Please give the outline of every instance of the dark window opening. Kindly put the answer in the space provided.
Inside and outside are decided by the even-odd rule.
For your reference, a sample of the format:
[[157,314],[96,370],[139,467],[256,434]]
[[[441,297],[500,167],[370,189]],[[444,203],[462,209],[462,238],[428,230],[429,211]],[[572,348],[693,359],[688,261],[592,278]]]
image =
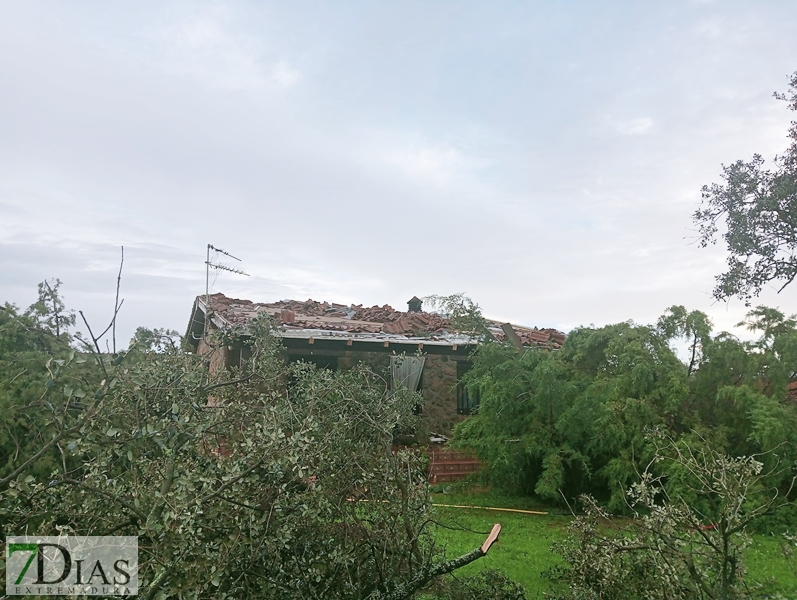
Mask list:
[[480,401],[480,395],[478,390],[469,391],[461,381],[462,378],[472,366],[471,362],[461,361],[457,361],[457,414],[468,415],[477,413]]
[[[414,415],[418,416],[423,414],[423,410],[424,402],[422,398],[421,400],[414,405],[413,410]],[[419,394],[423,395],[424,383],[424,374],[422,370],[416,391]]]
[[227,356],[227,368],[239,368],[242,373],[246,373],[251,363],[252,354],[252,350],[249,345],[244,343],[243,345],[238,345],[229,350]]

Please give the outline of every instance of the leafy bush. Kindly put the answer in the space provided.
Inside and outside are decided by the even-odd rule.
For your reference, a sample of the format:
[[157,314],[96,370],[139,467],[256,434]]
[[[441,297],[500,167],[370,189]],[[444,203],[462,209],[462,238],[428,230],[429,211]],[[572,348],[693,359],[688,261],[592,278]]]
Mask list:
[[762,462],[753,457],[733,458],[716,452],[704,446],[694,449],[675,442],[670,438],[660,436],[652,441],[656,446],[654,463],[670,462],[682,473],[690,489],[705,500],[703,510],[692,505],[688,499],[668,491],[666,478],[647,470],[641,476],[641,480],[628,490],[629,504],[635,511],[632,519],[617,523],[589,497],[582,498],[587,514],[573,520],[571,538],[555,547],[569,565],[551,572],[551,576],[567,582],[571,590],[561,598],[573,600],[599,599],[708,599],[725,600],[751,598],[751,590],[745,581],[744,553],[750,542],[748,530],[754,521],[771,510],[777,502],[776,493],[755,502],[751,497],[764,486],[767,479]]

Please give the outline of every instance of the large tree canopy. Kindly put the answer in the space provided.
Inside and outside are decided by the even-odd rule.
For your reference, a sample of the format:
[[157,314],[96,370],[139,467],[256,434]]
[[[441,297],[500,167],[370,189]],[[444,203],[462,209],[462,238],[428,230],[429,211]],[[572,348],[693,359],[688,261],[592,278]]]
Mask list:
[[[702,187],[702,207],[694,213],[693,219],[699,228],[701,247],[715,242],[723,220],[725,228],[722,237],[728,246],[727,271],[718,276],[714,296],[719,300],[737,296],[746,300],[759,294],[763,286],[770,282],[781,282],[780,290],[793,281],[797,275],[797,121],[792,121],[788,136],[792,143],[783,155],[775,157],[772,169],[764,168],[764,159],[758,153],[748,162],[740,160],[723,167],[722,182]],[[791,77],[788,94],[775,94],[776,98],[787,102],[790,110],[797,111],[797,71]]]
[[[744,342],[727,333],[712,334],[710,322],[705,314],[673,305],[653,327],[626,322],[598,328],[578,328],[570,333],[561,350],[530,349],[520,354],[506,344],[483,344],[474,357],[474,368],[463,378],[469,390],[481,397],[479,412],[455,427],[454,442],[473,449],[489,465],[485,474],[491,483],[516,493],[533,494],[550,503],[588,493],[606,502],[611,511],[627,510],[627,488],[637,480],[655,454],[645,433],[658,427],[692,448],[707,447],[734,456],[770,453],[764,460],[767,472],[780,473],[767,481],[774,487],[788,485],[791,473],[777,470],[776,464],[791,465],[797,456],[797,407],[787,394],[788,382],[794,378],[797,361],[797,320],[765,306],[751,311],[744,325],[761,336],[754,342]],[[686,364],[680,361],[673,348],[686,342]]]

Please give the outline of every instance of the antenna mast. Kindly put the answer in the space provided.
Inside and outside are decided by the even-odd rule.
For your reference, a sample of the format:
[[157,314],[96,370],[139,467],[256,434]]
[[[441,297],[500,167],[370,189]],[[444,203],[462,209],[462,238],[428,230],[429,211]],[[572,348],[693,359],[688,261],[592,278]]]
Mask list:
[[241,259],[236,257],[222,249],[214,246],[211,244],[207,244],[206,269],[206,293],[205,297],[206,313],[203,337],[204,338],[207,332],[208,317],[210,317],[209,290],[209,276],[211,268],[217,271],[225,271],[245,276],[251,276],[242,270],[234,268],[224,264],[211,262],[210,253],[212,249],[216,254],[214,260],[218,254],[222,254],[235,260],[241,262]]

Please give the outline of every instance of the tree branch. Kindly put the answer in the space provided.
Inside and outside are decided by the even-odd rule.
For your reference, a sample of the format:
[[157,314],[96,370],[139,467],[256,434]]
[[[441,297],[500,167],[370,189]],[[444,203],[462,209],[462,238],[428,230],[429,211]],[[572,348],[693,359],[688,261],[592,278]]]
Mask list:
[[116,354],[116,325],[117,315],[121,307],[119,300],[119,295],[122,271],[124,260],[124,247],[121,245],[121,260],[117,280],[116,295],[114,309],[114,313],[112,322],[113,326],[112,336],[113,346],[113,353]]
[[77,432],[83,425],[85,421],[81,421],[80,423],[64,431],[55,437],[49,442],[44,445],[38,452],[24,462],[7,476],[0,480],[0,489],[2,489],[13,479],[20,473],[37,460],[62,440],[73,433]]
[[98,344],[98,338],[95,337],[87,320],[82,310],[78,312],[87,328],[94,345],[96,352],[95,358],[107,380],[107,371],[105,367],[104,362],[102,359],[102,354]]
[[134,505],[102,489],[89,485],[77,480],[71,479],[59,479],[52,486],[63,484],[69,484],[81,487],[96,494],[110,499],[130,511],[142,520],[146,520],[146,514]]
[[482,546],[466,554],[449,561],[426,568],[420,571],[416,577],[406,583],[397,585],[388,591],[375,590],[365,600],[408,600],[413,594],[435,578],[463,567],[486,555],[489,549],[497,539],[501,529],[500,524],[496,524]]

